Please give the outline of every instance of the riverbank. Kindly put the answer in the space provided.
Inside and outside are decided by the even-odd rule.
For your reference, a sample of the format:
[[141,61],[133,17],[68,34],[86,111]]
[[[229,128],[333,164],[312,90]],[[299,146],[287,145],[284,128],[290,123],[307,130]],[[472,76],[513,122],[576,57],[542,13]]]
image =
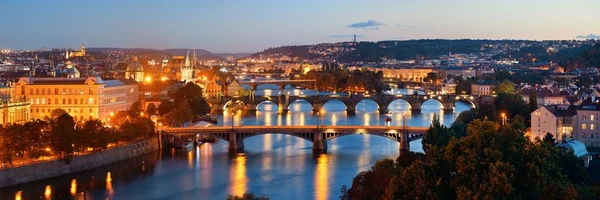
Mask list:
[[131,144],[110,149],[85,155],[74,157],[69,165],[63,160],[51,161],[0,170],[0,188],[22,184],[59,176],[82,171],[110,164],[139,156],[159,149],[159,143],[157,138],[153,138],[146,140]]

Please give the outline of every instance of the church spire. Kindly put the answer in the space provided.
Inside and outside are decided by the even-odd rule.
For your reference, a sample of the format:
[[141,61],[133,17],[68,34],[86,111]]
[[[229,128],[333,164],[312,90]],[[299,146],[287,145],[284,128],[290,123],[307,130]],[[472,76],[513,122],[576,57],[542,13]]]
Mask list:
[[184,67],[190,67],[191,65],[189,58],[189,49],[186,56],[186,58],[185,62]]
[[67,50],[65,54],[66,59],[68,60],[69,58],[69,50]]
[[194,65],[191,65],[195,67],[197,62],[196,49],[193,49],[193,63],[192,64]]

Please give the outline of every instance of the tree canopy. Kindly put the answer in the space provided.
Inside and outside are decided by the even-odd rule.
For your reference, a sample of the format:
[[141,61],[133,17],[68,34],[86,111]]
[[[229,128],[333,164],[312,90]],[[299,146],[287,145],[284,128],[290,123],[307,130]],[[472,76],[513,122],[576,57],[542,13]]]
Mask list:
[[[394,162],[387,160],[379,162],[370,170],[357,175],[349,189],[343,190],[342,199],[558,199],[595,199],[598,191],[590,185],[590,180],[583,168],[583,161],[563,149],[555,148],[539,139],[532,141],[525,138],[524,133],[526,127],[522,118],[517,118],[505,126],[500,126],[492,121],[477,119],[471,122],[467,128],[467,135],[459,139],[454,137],[445,145],[428,145],[426,154],[417,156],[413,153],[401,156]],[[430,129],[437,129],[434,125]]]

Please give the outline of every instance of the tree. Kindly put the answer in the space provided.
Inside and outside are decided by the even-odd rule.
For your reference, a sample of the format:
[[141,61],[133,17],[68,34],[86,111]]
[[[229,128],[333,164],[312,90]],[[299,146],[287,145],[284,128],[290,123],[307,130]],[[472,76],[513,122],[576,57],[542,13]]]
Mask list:
[[533,111],[537,110],[538,107],[537,102],[537,95],[535,90],[532,90],[529,96],[528,102],[529,104],[528,109],[529,107],[529,113],[533,112]]
[[504,81],[500,83],[497,87],[497,94],[505,93],[506,94],[514,94],[515,92],[514,87],[515,87],[513,82],[509,80],[504,80]]
[[434,116],[433,120],[422,141],[424,151],[427,152],[430,147],[433,146],[442,147],[448,144],[449,143],[451,138],[456,136],[455,135],[454,131],[441,124],[437,115],[434,115]]
[[[543,199],[553,199],[557,197],[567,199],[595,199],[594,187],[590,186],[589,178],[582,166],[582,161],[577,159],[573,154],[546,144],[539,140],[533,142],[525,138],[524,133],[527,128],[522,117],[516,115],[510,123],[500,127],[497,123],[491,121],[478,119],[472,121],[467,128],[467,135],[461,139],[452,138],[448,144],[444,146],[429,145],[427,153],[420,158],[401,161],[397,159],[395,167],[396,171],[388,176],[393,176],[392,180],[382,178],[380,182],[362,181],[353,182],[344,199],[364,199],[366,196],[352,196],[350,192],[356,189],[367,188],[381,184],[387,189],[384,197],[371,193],[370,199]],[[367,180],[365,174],[359,174],[359,180]],[[372,188],[373,192],[381,191],[381,188]]]
[[163,99],[158,107],[158,114],[161,116],[163,116],[170,112],[174,107],[175,109],[176,104],[172,101],[167,99]]
[[185,126],[185,124],[193,120],[194,118],[194,114],[191,109],[189,105],[186,103],[181,103],[164,117],[165,121],[171,126]]
[[141,102],[139,100],[135,102],[131,105],[131,106],[129,110],[127,111],[130,117],[135,117],[140,116],[140,114],[143,110],[143,106]]
[[50,140],[48,131],[49,131],[48,123],[46,121],[38,120],[29,121],[24,124],[24,132],[21,134],[25,135],[27,150],[28,157],[32,159],[36,159],[42,156],[47,154],[44,148],[49,146],[49,140]]
[[151,103],[147,106],[146,111],[148,114],[148,115],[152,116],[150,115],[156,115],[157,113],[157,108],[155,104],[153,103]]
[[555,145],[555,140],[554,136],[550,133],[549,132],[544,136],[543,141],[547,144],[553,146]]
[[55,120],[50,121],[50,128],[51,126],[50,135],[51,140],[50,144],[53,150],[63,155],[70,156],[73,154],[76,141],[75,122],[70,115],[65,113],[61,115]]
[[50,115],[50,119],[56,119],[60,117],[61,115],[66,114],[68,113],[63,109],[59,108],[57,109],[55,109],[51,111]]
[[352,187],[342,194],[342,199],[382,199],[385,195],[386,191],[386,187],[390,181],[396,173],[397,167],[393,159],[384,159],[377,162],[370,170],[361,172],[353,179]]

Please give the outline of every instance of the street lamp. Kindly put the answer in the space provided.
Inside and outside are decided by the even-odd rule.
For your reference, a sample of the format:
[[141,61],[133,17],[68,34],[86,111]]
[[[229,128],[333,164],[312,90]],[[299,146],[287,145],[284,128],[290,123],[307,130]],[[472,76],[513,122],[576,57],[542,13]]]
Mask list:
[[505,125],[506,121],[506,117],[505,113],[503,113],[501,114],[502,118],[502,125]]
[[321,119],[321,115],[322,109],[318,109],[317,114],[318,119],[317,120],[317,130],[319,130],[319,127]]

